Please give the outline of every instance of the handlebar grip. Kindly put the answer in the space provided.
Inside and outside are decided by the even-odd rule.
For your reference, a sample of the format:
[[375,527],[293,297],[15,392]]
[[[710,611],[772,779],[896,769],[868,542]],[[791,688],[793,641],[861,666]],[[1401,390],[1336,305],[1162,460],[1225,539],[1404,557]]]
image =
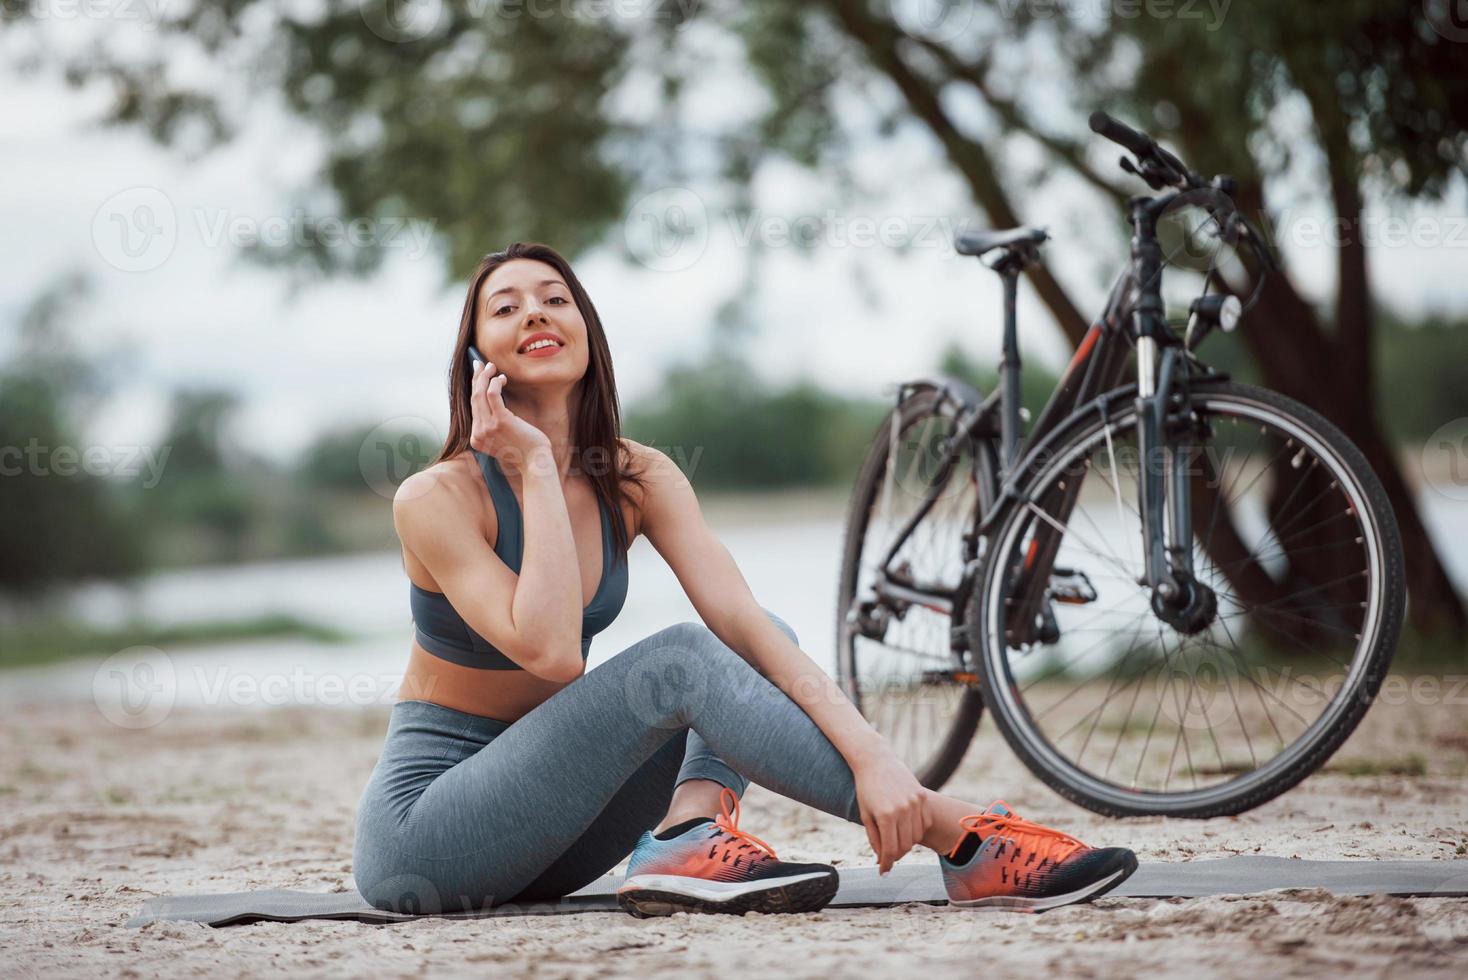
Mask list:
[[1089,116],[1089,127],[1096,133],[1130,150],[1135,154],[1146,155],[1156,147],[1151,138],[1125,125],[1101,110],[1097,110]]

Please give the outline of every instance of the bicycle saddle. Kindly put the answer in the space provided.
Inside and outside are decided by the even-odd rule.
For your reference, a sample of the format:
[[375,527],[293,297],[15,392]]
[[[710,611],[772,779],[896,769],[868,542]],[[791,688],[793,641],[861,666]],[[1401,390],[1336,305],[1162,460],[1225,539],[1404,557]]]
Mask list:
[[983,229],[961,232],[955,238],[955,249],[960,255],[979,256],[998,248],[1010,248],[1015,246],[1032,247],[1044,242],[1048,239],[1048,233],[1043,228],[1022,227],[1004,230],[993,230]]

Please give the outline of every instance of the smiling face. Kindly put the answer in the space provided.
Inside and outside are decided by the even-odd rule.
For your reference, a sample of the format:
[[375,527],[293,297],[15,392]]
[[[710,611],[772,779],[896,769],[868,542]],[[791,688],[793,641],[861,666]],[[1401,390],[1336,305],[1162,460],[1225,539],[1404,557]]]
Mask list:
[[590,358],[586,323],[565,281],[553,266],[533,259],[515,259],[499,266],[482,281],[476,303],[475,347],[502,373],[523,384],[575,383],[585,375]]

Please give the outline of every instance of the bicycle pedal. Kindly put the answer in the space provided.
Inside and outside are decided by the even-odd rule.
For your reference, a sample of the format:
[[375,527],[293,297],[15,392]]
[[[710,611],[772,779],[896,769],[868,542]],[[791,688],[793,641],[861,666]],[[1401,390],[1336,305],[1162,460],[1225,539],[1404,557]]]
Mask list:
[[1093,602],[1097,599],[1097,592],[1087,576],[1080,570],[1056,567],[1050,576],[1047,595],[1052,601],[1067,604],[1083,605]]

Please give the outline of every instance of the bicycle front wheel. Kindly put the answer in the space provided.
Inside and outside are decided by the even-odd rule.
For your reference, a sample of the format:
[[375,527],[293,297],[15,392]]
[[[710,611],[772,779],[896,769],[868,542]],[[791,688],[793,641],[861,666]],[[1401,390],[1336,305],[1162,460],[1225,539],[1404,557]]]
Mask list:
[[882,424],[862,464],[850,502],[838,589],[836,638],[838,679],[845,693],[927,788],[939,788],[955,771],[975,731],[983,706],[961,627],[966,591],[979,544],[975,533],[979,515],[993,501],[993,458],[987,441],[964,437],[951,454],[960,414],[979,396],[925,385],[901,402]]
[[[1194,578],[1186,608],[1156,600],[1146,583],[1139,482],[1142,466],[1131,399],[1111,416],[1098,412],[1073,422],[1032,470],[1024,491],[997,523],[967,618],[986,701],[1007,740],[1032,771],[1064,796],[1102,814],[1205,817],[1243,812],[1291,788],[1323,764],[1355,728],[1378,690],[1395,647],[1405,601],[1399,535],[1383,489],[1362,455],[1333,424],[1303,405],[1264,389],[1229,383],[1194,383],[1190,411],[1171,421],[1170,465],[1187,465]],[[1039,605],[1015,599],[1037,553],[1055,555]]]

